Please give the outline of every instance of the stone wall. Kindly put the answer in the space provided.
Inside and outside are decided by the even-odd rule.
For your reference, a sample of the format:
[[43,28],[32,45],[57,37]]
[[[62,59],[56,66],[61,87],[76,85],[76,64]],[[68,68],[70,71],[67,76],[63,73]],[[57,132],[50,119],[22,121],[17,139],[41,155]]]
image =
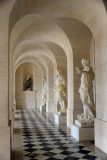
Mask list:
[[[72,46],[76,40],[72,38],[76,36],[77,32],[73,32],[72,36],[70,31],[71,23],[69,26],[66,22],[66,18],[70,23],[72,19],[80,22],[84,24],[91,31],[94,38],[95,44],[95,60],[96,90],[96,109],[95,132],[96,137],[95,141],[95,145],[106,153],[107,153],[107,138],[106,134],[107,118],[107,73],[107,16],[105,8],[102,0],[68,0],[70,1],[62,0],[53,0],[55,1],[45,0],[44,2],[40,0],[21,0],[17,1],[13,0],[5,0],[0,2],[0,65],[0,131],[1,129],[0,138],[1,146],[0,153],[0,157],[5,160],[10,159],[10,129],[8,128],[9,122],[9,112],[11,109],[13,104],[14,94],[13,87],[11,90],[10,88],[13,84],[13,80],[14,68],[16,67],[13,62],[13,55],[15,47],[19,45],[21,41],[23,44],[22,49],[25,45],[25,41],[27,46],[33,42],[33,45],[36,46],[37,52],[35,51],[35,47],[29,46],[29,48],[33,48],[35,53],[40,53],[45,51],[46,55],[51,61],[50,66],[53,65],[53,75],[56,70],[57,66],[55,63],[55,53],[57,57],[57,53],[54,48],[47,51],[48,45],[42,42],[47,41],[57,45],[62,49],[67,58],[67,64],[66,62],[67,70],[68,92],[68,105],[70,109],[73,109],[75,105],[74,101],[75,97],[74,80],[74,68],[73,63],[75,63]],[[49,72],[48,63],[46,57],[39,57],[46,69],[46,76],[51,78]],[[73,120],[73,116],[77,113],[73,112],[69,112],[68,117],[69,125]],[[23,51],[27,51],[28,49],[27,47],[26,50],[22,50],[19,54],[20,60],[22,60],[22,58],[26,58],[27,55],[21,57]],[[104,136],[100,136],[99,131],[100,127],[103,132]],[[20,20],[21,22],[17,29],[13,30]],[[64,22],[61,27],[61,22],[58,22],[59,19]],[[13,31],[14,33],[13,39],[10,38]],[[35,58],[34,55],[30,53],[31,57]],[[28,31],[30,36],[26,38]],[[36,44],[34,43],[39,41],[41,44]],[[8,98],[11,101],[8,105]],[[22,83],[19,88],[22,89]],[[76,49],[78,43],[76,41]],[[52,52],[54,56],[50,56]],[[33,26],[32,25],[33,23],[37,23]],[[77,56],[81,56],[82,51],[79,55]],[[65,25],[66,30],[63,29]],[[4,139],[4,132],[6,137]],[[15,6],[12,5],[16,2]],[[46,23],[42,23],[46,21],[45,20],[47,19]],[[8,20],[10,15],[10,21]],[[81,33],[84,32],[85,28],[84,29]],[[22,47],[16,47],[19,49]],[[37,56],[36,61],[38,62]],[[7,69],[9,65],[9,70]],[[10,89],[8,93],[8,88]],[[80,47],[78,50],[80,51]],[[79,94],[77,97],[79,98]],[[77,102],[79,103],[79,99]],[[31,41],[28,43],[26,42]],[[9,88],[8,86],[9,81]]]

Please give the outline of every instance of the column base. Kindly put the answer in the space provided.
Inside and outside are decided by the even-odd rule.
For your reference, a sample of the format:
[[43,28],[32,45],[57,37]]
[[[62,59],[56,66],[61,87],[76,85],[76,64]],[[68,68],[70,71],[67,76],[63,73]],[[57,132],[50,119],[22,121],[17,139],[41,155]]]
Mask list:
[[73,124],[77,118],[77,115],[82,113],[83,112],[82,108],[81,110],[75,110],[74,108],[74,110],[67,108],[67,127],[71,128],[71,124]]
[[95,146],[105,153],[107,154],[107,121],[103,121],[99,119],[95,118],[95,122],[94,120],[95,126]]
[[54,113],[54,101],[47,101],[46,104],[46,112],[50,113]]
[[10,160],[10,159],[11,153],[10,155],[11,150],[10,137],[11,137],[10,134],[10,127],[0,127],[0,160]]
[[36,99],[35,102],[35,108],[39,109],[42,103],[42,99]]
[[54,118],[56,123],[59,124],[66,124],[67,122],[67,120],[66,115],[62,115],[54,114]]
[[46,112],[46,105],[40,105],[40,113]]
[[86,122],[88,123],[85,122],[83,123],[78,120],[75,120],[75,124],[80,127],[84,128],[88,128],[92,127],[90,128],[94,127],[94,120],[92,123]]
[[93,127],[87,128],[82,128],[76,125],[72,124],[71,125],[71,135],[79,141],[90,140],[94,140],[94,128]]

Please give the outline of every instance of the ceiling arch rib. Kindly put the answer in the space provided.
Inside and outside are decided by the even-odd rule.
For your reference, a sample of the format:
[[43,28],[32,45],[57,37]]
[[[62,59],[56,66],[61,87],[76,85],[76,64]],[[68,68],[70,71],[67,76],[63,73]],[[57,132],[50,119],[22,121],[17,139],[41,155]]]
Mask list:
[[31,14],[29,15],[25,15],[25,16],[20,18],[16,23],[12,29],[10,36],[10,48],[13,48],[14,42],[16,41],[17,37],[19,37],[23,32],[23,31],[34,23],[38,21],[39,19],[39,21],[43,19],[45,19],[41,16],[36,14]]
[[[56,27],[57,26],[62,30],[63,34],[64,32],[68,35],[67,36],[62,38],[65,39],[63,40],[65,44],[65,41],[64,40],[68,37],[70,42],[71,43],[73,48],[75,48],[75,44],[74,35],[70,33],[75,33],[73,32],[73,28],[78,28],[76,29],[81,31],[80,32],[84,30],[85,34],[84,33],[82,36],[84,39],[84,43],[81,43],[82,44],[82,48],[86,50],[87,52],[87,41],[88,43],[89,45],[90,38],[91,33],[87,27],[83,24],[81,22],[77,22],[77,20],[72,19],[74,20],[72,20],[68,18],[69,19],[64,20],[66,19],[55,20],[55,23],[56,21],[57,25],[54,23]],[[49,47],[48,48],[50,47],[51,43],[53,43],[57,45],[54,47],[53,48],[54,51],[56,47],[57,48],[58,45],[59,45],[60,48],[62,48],[62,54],[63,52],[63,50],[66,48],[68,48],[67,44],[65,48],[64,46],[63,49],[60,45],[56,43],[52,42],[52,41],[52,39],[50,43],[49,41],[41,41],[39,40],[38,42],[38,39],[36,43],[40,43],[40,46],[42,43],[42,45],[46,44],[44,45]],[[82,40],[78,41],[78,47],[80,50],[81,45],[80,47],[80,42]],[[58,55],[59,53],[57,52],[53,52],[55,56],[56,53],[57,56],[54,57],[58,57]],[[50,38],[51,36],[51,39],[53,38],[53,34],[51,32]],[[86,36],[89,37],[88,39],[86,38],[83,37],[83,35],[86,37]],[[78,39],[80,38],[76,38],[76,42],[77,44],[77,39]],[[68,53],[70,53],[73,51],[68,51]],[[32,42],[30,43],[34,43],[33,41],[34,41],[33,39]],[[77,27],[75,26],[79,26],[79,28]],[[75,34],[79,34],[78,32]],[[19,38],[17,38],[16,43],[18,39]],[[46,38],[48,37],[46,37],[45,40],[47,40]],[[60,59],[62,56],[61,54]],[[25,18],[27,18],[26,15]],[[24,18],[25,17],[21,18],[24,19]],[[88,45],[88,50],[89,48],[89,47]],[[34,19],[34,14],[33,17]],[[45,32],[45,34],[44,37],[46,34]],[[21,36],[20,34],[19,37]],[[78,52],[73,52],[76,53]],[[84,53],[86,54],[85,51]],[[41,21],[40,19],[39,21]],[[42,23],[44,23],[43,21]],[[26,32],[25,30],[24,32]],[[58,35],[57,37],[59,37]],[[23,41],[22,43],[24,43]]]
[[[88,26],[93,33],[94,36],[96,34],[103,23],[105,23],[106,15],[106,11],[104,7],[103,1],[99,1],[96,6],[96,1],[90,0],[91,1],[81,0],[76,0],[78,1],[72,0],[67,1],[65,0],[56,0],[52,1],[48,0],[41,1],[43,0],[23,0],[23,6],[22,4],[22,0],[18,0],[20,1],[16,1],[12,10],[10,18],[10,32],[17,21],[22,17],[29,14],[36,14],[44,16],[42,17],[61,18],[65,18],[70,17],[79,20]],[[97,25],[97,29],[95,31],[95,29]],[[90,10],[90,15],[89,13]],[[44,6],[43,4],[44,2]],[[101,22],[102,19],[102,23]]]
[[18,65],[15,70],[15,74],[17,70],[22,64],[27,64],[25,63],[29,64],[33,64],[37,66],[41,72],[43,77],[43,74],[44,76],[43,71],[41,67],[38,63],[35,62],[35,63],[31,60],[32,61],[28,60],[30,61],[27,60],[23,60],[25,61],[21,61]]
[[42,54],[43,55],[47,56],[52,62],[52,63],[56,65],[56,60],[52,52],[50,52],[52,51],[48,49],[45,45],[34,43],[32,43],[28,41],[25,41],[23,42],[15,48],[14,52],[13,61],[15,62],[20,55],[21,57],[24,53],[26,55],[28,52],[29,56],[39,55],[38,56]]
[[36,23],[32,25],[26,29],[24,31],[17,39],[14,44],[14,48],[13,50],[21,43],[28,40],[34,42],[40,43],[41,41],[44,42],[52,42],[60,46],[64,50],[66,54],[68,54],[72,53],[72,50],[71,45],[66,35],[62,29],[57,25],[53,22],[49,21],[48,22],[44,21],[45,22]]
[[17,69],[21,64],[26,63],[32,63],[37,65],[40,69],[42,73],[43,77],[46,77],[46,73],[48,72],[47,66],[44,65],[46,64],[42,64],[45,62],[42,63],[39,59],[35,58],[35,59],[31,57],[32,58],[26,58],[28,57],[25,58],[20,60],[16,66],[15,69],[15,73]]
[[[35,46],[34,50],[31,50],[32,46],[29,46],[27,43],[28,48],[26,48],[25,42],[23,47],[23,44],[22,47],[18,47],[20,48],[15,50],[15,54],[13,54],[18,56],[16,57],[14,57],[14,65],[16,66],[19,60],[20,62],[20,60],[25,58],[27,57],[31,57],[36,58],[34,57],[39,57],[40,62],[42,60],[46,65],[47,63],[48,72],[49,70],[49,63],[51,63],[50,69],[51,67],[52,69],[52,65],[54,69],[54,73],[55,73],[57,66],[57,64],[55,58],[49,49],[47,50],[46,46],[44,49],[43,45],[40,49],[40,45],[38,49],[37,50],[37,46]],[[43,56],[44,54],[44,58]],[[17,52],[19,53],[16,53]]]
[[[12,49],[15,44],[15,43],[22,33],[23,35],[24,30],[25,30],[31,26],[32,25],[36,23],[41,24],[47,21],[47,19],[43,17],[32,14],[31,15],[27,15],[21,18],[15,25],[12,30],[10,38],[10,54],[12,51]],[[63,33],[64,31],[67,36],[70,41],[70,38],[72,42],[73,42],[72,38],[75,36],[71,33],[77,32],[76,36],[78,33],[78,31],[83,33],[83,29],[87,34],[89,31],[91,36],[91,32],[88,27],[78,20],[71,18],[58,18],[53,20],[54,21],[54,25],[57,25],[62,31]],[[51,22],[50,21],[49,18],[47,23]],[[88,33],[87,37],[90,35]],[[52,20],[51,21],[53,24]],[[57,42],[56,44],[58,45]],[[73,45],[73,43],[71,44]],[[66,37],[65,38],[66,40]]]
[[37,55],[33,56],[30,57],[28,53],[28,56],[27,54],[23,54],[21,57],[19,56],[16,61],[14,65],[15,65],[15,68],[17,68],[17,67],[21,61],[27,60],[26,61],[32,60],[40,65],[42,64],[43,66],[46,70],[47,73],[48,69],[48,65],[47,64],[42,57],[38,56]]

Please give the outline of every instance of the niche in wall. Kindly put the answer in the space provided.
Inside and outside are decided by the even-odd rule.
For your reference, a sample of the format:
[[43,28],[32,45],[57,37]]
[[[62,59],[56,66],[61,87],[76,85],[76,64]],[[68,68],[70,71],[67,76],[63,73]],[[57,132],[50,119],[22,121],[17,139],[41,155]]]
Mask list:
[[[30,63],[25,63],[23,64],[22,64],[17,68],[15,76],[15,93],[16,103],[16,107],[20,109],[25,108],[39,108],[42,100],[42,73],[40,69],[36,64]],[[30,75],[32,82],[32,84],[31,91],[26,91],[25,83],[24,83],[28,75]]]
[[34,69],[32,64],[28,63],[27,65],[26,63],[23,67],[23,91],[26,91],[26,79],[28,75],[30,76],[31,80],[31,92],[34,88],[33,87],[33,81],[34,77],[33,70]]

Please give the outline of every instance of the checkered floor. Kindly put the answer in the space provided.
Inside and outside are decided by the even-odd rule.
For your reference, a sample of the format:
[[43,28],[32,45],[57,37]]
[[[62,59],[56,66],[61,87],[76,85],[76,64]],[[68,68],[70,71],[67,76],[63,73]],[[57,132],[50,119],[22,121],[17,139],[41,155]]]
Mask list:
[[23,151],[24,158],[22,159],[27,160],[79,160],[77,159],[83,160],[87,160],[85,159],[92,160],[101,160],[101,159],[97,157],[97,156],[81,143],[80,143],[72,137],[64,130],[53,122],[44,114],[40,115],[39,111],[33,109],[31,110],[21,110],[21,114],[22,120],[21,124],[22,128]]

